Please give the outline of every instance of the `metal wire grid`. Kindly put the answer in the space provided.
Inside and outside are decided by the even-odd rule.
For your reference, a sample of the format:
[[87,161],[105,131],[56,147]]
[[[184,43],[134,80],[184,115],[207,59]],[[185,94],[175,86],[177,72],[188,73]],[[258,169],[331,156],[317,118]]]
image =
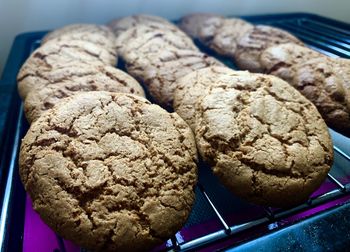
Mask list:
[[266,22],[266,24],[270,24],[289,31],[301,39],[311,47],[327,55],[334,57],[339,57],[350,58],[350,30],[346,30],[341,28],[332,26],[321,22],[306,18],[297,19],[283,20],[275,22]]
[[[345,184],[341,182],[329,173],[326,177],[338,188],[322,194],[316,197],[311,198],[305,203],[295,207],[285,210],[279,210],[275,211],[270,208],[264,208],[265,212],[264,217],[249,221],[242,224],[230,226],[215,205],[207,193],[204,185],[199,183],[197,186],[209,207],[213,210],[217,219],[221,224],[222,228],[214,232],[202,236],[189,241],[179,242],[175,234],[168,242],[168,251],[190,251],[235,235],[262,225],[267,225],[300,212],[316,207],[346,195],[350,195],[350,182]],[[272,22],[263,22],[266,24],[276,26],[289,31],[301,39],[312,48],[332,57],[339,57],[350,58],[350,31],[339,28],[306,18],[300,19],[290,19]],[[350,162],[350,156],[346,154],[343,150],[334,145],[334,151]],[[59,250],[62,252],[66,251],[63,239],[57,235]],[[81,252],[85,251],[83,248]]]
[[[350,183],[344,184],[329,173],[327,176],[329,180],[337,186],[337,189],[332,190],[316,197],[311,198],[305,203],[290,209],[273,211],[271,208],[265,208],[265,217],[250,221],[237,225],[229,226],[222,215],[218,210],[213,202],[206,192],[205,187],[200,184],[198,186],[206,201],[215,213],[218,220],[222,224],[222,229],[195,239],[181,243],[178,242],[176,236],[172,237],[171,241],[172,245],[169,249],[169,251],[187,251],[192,250],[234,235],[247,230],[252,229],[261,225],[273,223],[284,218],[286,218],[295,214],[312,208],[346,195],[350,194]],[[345,158],[350,162],[350,157],[334,145],[334,150]]]

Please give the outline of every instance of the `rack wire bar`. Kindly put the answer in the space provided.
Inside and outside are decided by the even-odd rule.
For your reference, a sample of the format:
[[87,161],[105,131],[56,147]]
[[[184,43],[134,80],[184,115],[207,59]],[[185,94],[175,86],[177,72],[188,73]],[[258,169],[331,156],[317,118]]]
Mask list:
[[273,213],[274,217],[272,221],[268,216],[252,221],[230,227],[230,233],[228,233],[223,229],[209,234],[190,241],[179,244],[178,248],[182,251],[186,251],[198,248],[210,243],[223,239],[246,230],[265,224],[269,224],[277,220],[284,218],[289,217],[296,213],[304,211],[320,205],[329,201],[340,197],[344,195],[348,192],[347,187],[350,187],[350,183],[344,186],[344,190],[340,189],[336,189],[326,193],[314,198],[310,198],[310,200],[303,204],[297,206],[293,208],[285,210],[277,211]]
[[348,43],[350,42],[349,37],[349,35],[344,35],[334,31],[334,30],[327,28],[321,27],[321,26],[310,23],[311,24],[302,24],[300,21],[297,20],[293,21],[287,22],[293,24],[297,24],[300,28],[304,28],[304,29],[309,31],[312,32],[323,35],[326,37],[329,37],[334,38],[338,40],[342,40],[343,42]]
[[345,195],[346,191],[344,190],[339,189],[335,189],[331,191],[310,199],[310,200],[303,204],[302,204],[290,209],[284,210],[280,212],[276,212],[275,215],[276,219],[285,218],[290,216],[300,211],[302,211],[307,210],[320,205],[327,202],[331,200],[333,200]]
[[[4,246],[6,237],[5,236],[5,228],[6,230],[9,223],[9,214],[10,216],[9,206],[11,203],[11,195],[13,192],[13,176],[16,165],[16,160],[18,156],[18,149],[20,145],[20,140],[21,138],[20,134],[22,125],[22,121],[19,119],[16,124],[16,133],[14,137],[14,144],[11,151],[11,161],[9,165],[7,178],[6,182],[5,191],[3,198],[3,203],[0,215],[0,250],[5,249]],[[19,109],[19,113],[18,118],[22,118],[23,112],[23,105],[22,103]]]
[[316,38],[312,37],[308,34],[306,35],[297,30],[293,27],[288,26],[284,24],[277,24],[277,26],[283,29],[291,31],[292,33],[304,41],[304,42],[322,47],[322,48],[326,48],[332,51],[337,53],[339,56],[346,57],[350,57],[350,53],[349,51],[330,44],[326,42],[321,41]]
[[176,235],[175,235],[170,239],[173,246],[171,247],[175,250],[177,250],[179,246],[179,243],[176,237]]
[[57,234],[56,233],[56,237],[58,244],[60,252],[66,252],[66,250],[64,242],[62,238],[62,237]]
[[217,231],[209,234],[187,242],[179,245],[179,250],[182,251],[186,251],[198,248],[214,242],[229,236],[224,232],[226,231],[222,229],[222,230]]
[[[320,39],[341,47],[348,50],[350,49],[350,43],[348,42],[344,39],[344,41],[340,40],[337,36],[335,39],[335,37],[328,34],[323,36],[322,31],[315,31],[306,27],[301,27],[297,25],[287,22],[283,22],[285,23],[281,23],[277,24],[280,25],[297,32],[306,36],[310,36],[311,38]],[[312,31],[314,33],[309,33]]]
[[[302,31],[306,32],[305,31],[316,34],[317,36],[321,36],[326,40],[333,40],[337,43],[341,44],[342,46],[346,48],[350,48],[350,42],[349,38],[346,37],[348,36],[342,36],[338,34],[333,33],[328,30],[324,30],[317,28],[319,27],[311,26],[303,26],[301,27],[297,22],[297,27],[294,28],[299,28],[298,30]],[[288,24],[293,25],[295,25],[296,23],[294,22],[288,22]]]
[[350,156],[348,155],[343,151],[336,146],[334,144],[333,149],[348,161],[350,162]]
[[302,18],[303,19],[299,19],[298,22],[299,24],[304,26],[308,24],[304,24],[306,23],[315,24],[320,27],[322,27],[334,32],[335,31],[339,33],[341,33],[347,36],[350,36],[350,31],[337,27],[330,25],[314,20],[310,19]]
[[327,51],[315,46],[313,46],[309,44],[308,47],[325,55],[333,58],[339,58],[339,56],[338,55],[331,52]]
[[274,212],[273,212],[271,207],[265,207],[263,208],[267,215],[267,216],[270,220],[274,220]]
[[209,234],[190,241],[180,244],[179,247],[181,251],[185,251],[192,250],[217,241],[228,237],[241,232],[260,225],[270,222],[270,221],[268,217],[264,217],[259,219],[230,227],[230,234],[227,234],[224,229]]
[[328,172],[327,176],[329,179],[339,187],[340,187],[341,190],[345,190],[345,186],[338,180],[329,173]]
[[228,225],[213,203],[210,199],[206,192],[205,193],[204,187],[200,184],[198,184],[198,186],[201,192],[206,200],[209,204],[212,209],[213,210],[220,221],[221,223],[224,227],[226,233],[230,233],[230,229]]

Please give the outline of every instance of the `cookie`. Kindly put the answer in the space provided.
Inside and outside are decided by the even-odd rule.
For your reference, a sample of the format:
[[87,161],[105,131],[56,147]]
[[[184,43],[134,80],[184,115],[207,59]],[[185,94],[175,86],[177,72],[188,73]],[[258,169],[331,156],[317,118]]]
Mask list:
[[157,53],[148,53],[140,54],[138,50],[133,53],[129,53],[125,58],[126,66],[128,73],[144,84],[147,87],[150,94],[155,100],[159,104],[167,108],[172,108],[174,91],[176,88],[176,80],[196,70],[212,66],[223,66],[223,64],[217,60],[201,52],[189,50],[182,50],[171,48],[165,48]]
[[[241,19],[237,18],[232,18],[230,19],[226,19],[222,22],[221,26],[216,29],[213,29],[213,33],[211,36],[207,36],[211,33],[209,32],[210,26],[205,26],[200,32],[202,40],[205,38],[205,44],[206,44],[217,53],[224,56],[230,57],[234,57],[237,46],[237,40],[255,27],[253,25]],[[207,34],[206,38],[203,34]]]
[[350,136],[350,60],[342,59],[334,59],[325,57],[321,58],[320,57],[298,64],[296,67],[296,73],[291,84],[303,94],[307,98],[314,103],[328,125],[328,126],[341,133]]
[[349,59],[341,58],[333,58],[332,61],[335,64],[334,69],[335,71],[343,77],[345,86],[349,91],[350,87],[350,61]]
[[196,111],[195,106],[196,102],[203,93],[205,89],[213,83],[225,83],[227,78],[242,76],[244,76],[251,73],[247,71],[235,71],[229,68],[213,66],[213,67],[204,68],[190,73],[181,78],[177,80],[175,84],[176,88],[174,92],[174,96],[173,107],[176,112],[186,121],[193,131],[195,131],[196,122]]
[[170,113],[140,97],[116,93],[100,92],[86,92],[70,97],[34,122],[22,142],[19,161],[21,179],[33,202],[33,207],[53,230],[66,239],[71,240],[79,246],[96,251],[146,251],[166,240],[184,225],[194,201],[194,186],[197,180],[196,169],[196,150],[193,135],[186,123],[175,113]]
[[116,37],[115,36],[109,27],[103,25],[87,24],[71,24],[73,25],[68,25],[50,32],[44,36],[41,42],[43,44],[53,39],[64,40],[81,40],[90,42],[100,46],[108,50],[108,51],[116,56],[116,48],[115,41]]
[[91,66],[86,66],[86,71],[84,75],[78,75],[68,76],[55,83],[47,83],[39,89],[35,89],[28,94],[25,100],[24,109],[26,117],[30,123],[38,119],[41,114],[52,107],[66,97],[71,96],[78,92],[95,91],[107,91],[133,94],[145,97],[143,89],[136,80],[129,75],[122,71],[110,66],[101,66],[97,67]]
[[161,17],[142,14],[138,15],[134,15],[121,18],[112,20],[107,24],[113,31],[117,37],[127,30],[133,27],[137,26],[141,24],[146,25],[161,25],[163,28],[168,29],[166,28],[174,29],[175,25],[171,23],[167,20]]
[[237,76],[233,73],[225,74],[224,81],[214,73],[210,78],[215,81],[205,90],[196,103],[196,123],[195,136],[198,149],[202,156],[212,167],[214,174],[219,177],[222,183],[236,195],[252,203],[274,207],[288,207],[305,202],[308,198],[321,184],[325,180],[333,159],[333,151],[331,139],[326,125],[315,106],[285,81],[271,75],[253,74],[247,74],[243,76]]
[[176,27],[172,27],[167,29],[163,29],[163,25],[160,23],[156,23],[147,25],[140,24],[129,29],[120,35],[118,37],[116,41],[118,54],[123,58],[127,54],[135,52],[136,53],[147,50],[153,50],[166,47],[166,48],[173,47],[179,49],[184,49],[198,51],[198,48],[194,44],[192,40],[184,33]]
[[211,26],[219,24],[224,20],[224,17],[216,14],[210,13],[191,13],[181,18],[178,25],[184,32],[192,38],[196,39],[200,39],[200,30],[206,26],[211,25]]
[[262,67],[264,73],[272,74],[281,78],[285,80],[290,83],[293,79],[295,75],[295,68],[298,64],[309,60],[315,58],[326,57],[322,54],[305,46],[301,46],[294,43],[286,43],[288,44],[283,44],[272,46],[263,51],[260,57],[260,63]]
[[107,51],[107,50],[86,41],[75,40],[67,41],[59,41],[53,40],[46,43],[34,51],[25,62],[21,68],[17,76],[18,90],[21,97],[24,98],[33,89],[38,85],[40,85],[40,80],[44,78],[51,79],[48,81],[56,81],[44,76],[53,76],[58,72],[63,73],[63,69],[71,74],[77,71],[77,74],[85,69],[80,69],[79,65],[83,63],[91,65],[99,65],[103,64],[112,65],[116,65],[116,58]]
[[257,25],[253,29],[249,30],[246,34],[240,37],[237,41],[237,48],[235,52],[235,62],[238,67],[243,70],[248,70],[254,72],[262,72],[263,68],[260,63],[260,57],[263,51],[267,48],[275,45],[287,43],[292,43],[300,45],[304,45],[300,40],[291,34],[286,31],[274,27],[263,25]]

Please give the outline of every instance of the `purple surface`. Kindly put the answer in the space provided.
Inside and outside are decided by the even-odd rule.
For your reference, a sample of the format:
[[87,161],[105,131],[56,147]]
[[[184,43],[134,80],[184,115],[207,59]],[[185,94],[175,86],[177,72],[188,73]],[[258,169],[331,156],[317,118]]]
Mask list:
[[[56,234],[43,222],[38,214],[34,210],[30,199],[27,194],[26,200],[25,213],[24,235],[23,240],[23,252],[50,252],[55,250],[60,248],[59,247],[57,240]],[[67,252],[79,252],[80,248],[73,244],[69,241],[65,241],[65,247]]]

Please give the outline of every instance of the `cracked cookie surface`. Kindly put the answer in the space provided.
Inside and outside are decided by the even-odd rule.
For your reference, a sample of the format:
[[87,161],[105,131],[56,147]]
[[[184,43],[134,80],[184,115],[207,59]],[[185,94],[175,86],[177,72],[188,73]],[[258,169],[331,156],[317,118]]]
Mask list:
[[173,93],[175,88],[174,83],[177,79],[195,70],[213,65],[223,65],[219,61],[199,51],[191,39],[176,26],[165,29],[161,29],[161,23],[154,23],[147,25],[139,24],[129,29],[120,35],[117,40],[118,51],[125,63],[128,73],[147,86],[148,90],[153,98],[160,104],[171,109],[173,98]]
[[163,24],[156,23],[147,25],[141,24],[136,26],[129,29],[120,35],[118,37],[116,41],[118,53],[124,58],[128,54],[133,52],[138,53],[145,53],[147,48],[148,51],[160,50],[165,47],[168,48],[172,47],[179,49],[186,49],[190,50],[199,51],[190,38],[178,28],[174,26],[164,30]]
[[189,125],[194,132],[195,130],[195,126],[196,112],[195,105],[198,98],[203,95],[206,88],[215,83],[222,83],[224,84],[231,81],[235,77],[242,76],[251,74],[247,71],[235,71],[229,68],[223,67],[217,67],[213,66],[213,67],[204,68],[193,72],[188,74],[176,81],[176,88],[174,92],[174,101],[173,105],[174,109]]
[[81,71],[79,66],[80,62],[91,65],[116,65],[116,57],[110,54],[107,50],[86,41],[77,40],[61,41],[56,41],[55,39],[46,43],[34,51],[25,62],[22,66],[17,76],[17,81],[19,94],[23,98],[39,84],[38,79],[46,78],[45,76],[50,76],[55,75],[56,72],[60,72],[63,68],[72,73],[73,73],[73,70],[69,70],[70,67],[76,70]]
[[146,85],[152,97],[160,104],[166,107],[172,107],[173,103],[173,97],[176,86],[176,80],[196,70],[214,65],[217,66],[224,66],[221,62],[201,52],[189,50],[181,50],[174,48],[165,47],[164,49],[154,53],[151,52],[143,54],[138,51],[129,54],[125,57],[127,72]]
[[71,24],[73,25],[68,25],[54,30],[43,37],[41,44],[43,44],[53,39],[57,39],[58,41],[65,40],[78,40],[87,41],[95,44],[107,49],[110,53],[116,56],[116,47],[115,40],[116,38],[112,31],[109,27],[103,25],[87,24]]
[[338,58],[337,59],[325,57],[321,58],[319,57],[299,64],[295,66],[296,70],[295,75],[291,84],[303,94],[307,98],[314,103],[326,122],[330,127],[343,134],[350,136],[350,60]]
[[[321,184],[325,180],[333,160],[333,152],[331,139],[326,125],[314,105],[287,83],[282,80],[272,76],[259,74],[252,74],[237,76],[227,73],[225,82],[215,82],[207,88],[196,102],[196,123],[195,134],[198,149],[204,159],[212,165],[213,172],[218,176],[222,183],[226,186],[235,194],[253,203],[276,207],[288,207],[304,202]],[[221,78],[212,76],[213,80]]]
[[237,41],[244,35],[254,28],[254,26],[248,22],[241,19],[235,18],[228,19],[224,19],[220,25],[216,27],[205,23],[199,32],[200,36],[202,42],[207,45],[213,50],[220,55],[228,57],[234,57],[237,46]]
[[193,13],[182,17],[180,20],[179,25],[180,29],[181,29],[188,35],[192,38],[201,40],[202,38],[200,34],[201,29],[207,26],[217,26],[223,22],[224,18],[225,17],[216,14],[210,13]]
[[264,73],[271,74],[281,78],[290,83],[291,83],[296,73],[296,69],[297,65],[306,61],[316,58],[322,58],[326,57],[326,56],[312,49],[305,46],[298,45],[294,43],[288,43],[272,46],[263,51],[260,57],[260,61]]
[[107,25],[111,28],[117,37],[129,29],[139,25],[141,24],[146,25],[159,25],[163,28],[166,29],[171,28],[169,29],[174,29],[176,26],[167,20],[163,18],[158,16],[154,16],[150,15],[141,14],[139,15],[134,15],[121,18],[110,21]]
[[86,72],[78,71],[71,75],[66,70],[67,75],[55,76],[59,77],[54,80],[51,77],[50,81],[42,78],[40,88],[38,83],[35,89],[30,92],[26,97],[24,104],[24,109],[26,117],[30,123],[34,121],[45,111],[52,108],[53,106],[66,97],[71,96],[78,92],[95,91],[107,91],[134,94],[140,96],[145,96],[143,89],[136,80],[126,73],[111,66],[103,65],[99,66],[81,65],[78,66]]
[[183,226],[188,216],[194,200],[193,189],[197,179],[196,170],[196,150],[193,135],[186,123],[175,113],[170,113],[140,97],[130,95],[106,92],[87,92],[70,97],[34,122],[22,142],[19,160],[21,179],[33,202],[34,208],[45,222],[59,234],[85,248],[101,251],[145,251],[167,239]]
[[249,30],[246,34],[240,37],[237,41],[237,47],[235,53],[235,62],[240,69],[244,70],[248,70],[254,72],[261,72],[263,71],[262,67],[260,63],[260,57],[263,51],[270,46],[287,43],[292,43],[300,45],[304,45],[300,40],[291,34],[286,31],[274,27],[263,25],[256,25],[253,29]]

